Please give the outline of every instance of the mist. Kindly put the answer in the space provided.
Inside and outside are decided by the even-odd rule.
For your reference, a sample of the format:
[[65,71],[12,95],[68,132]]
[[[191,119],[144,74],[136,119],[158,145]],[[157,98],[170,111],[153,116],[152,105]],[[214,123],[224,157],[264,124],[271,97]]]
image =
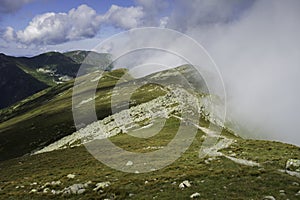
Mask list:
[[[218,66],[222,74],[225,84],[227,96],[227,116],[233,120],[238,126],[233,127],[242,137],[276,140],[300,145],[300,103],[299,99],[300,83],[300,50],[299,46],[300,42],[300,1],[271,1],[263,0],[249,3],[245,6],[241,6],[240,12],[235,17],[232,13],[236,4],[235,0],[231,7],[226,6],[223,13],[219,8],[219,2],[211,1],[209,5],[204,4],[199,1],[193,1],[194,5],[189,4],[186,19],[190,19],[186,25],[178,24],[176,12],[173,13],[174,20],[170,19],[170,28],[176,28],[180,27],[187,34],[193,37],[205,47]],[[211,20],[204,20],[208,16],[218,16]],[[201,9],[201,15],[197,10]]]
[[[299,77],[300,73],[300,1],[294,0],[281,1],[277,0],[272,1],[266,0],[247,1],[229,0],[225,1],[211,0],[195,0],[191,1],[175,0],[172,9],[168,16],[162,16],[165,21],[165,27],[181,32],[193,38],[205,48],[219,69],[225,85],[227,100],[227,120],[233,122],[231,127],[242,137],[275,140],[300,145],[300,103],[299,99],[300,83]],[[134,70],[137,77],[184,64],[184,61],[164,52],[143,51],[121,58],[115,63],[117,67],[144,66]],[[165,38],[151,35],[132,35],[132,40],[122,40],[116,41],[118,48],[113,48],[114,45],[108,44],[107,49],[114,50],[116,54],[133,46],[142,46],[150,42],[165,43]],[[162,8],[156,0],[148,1],[145,10],[156,9],[162,12]],[[199,53],[184,47],[184,53],[197,57]],[[179,38],[174,38],[174,44],[165,44],[166,48],[178,48],[175,41]],[[150,16],[145,14],[147,21]],[[153,17],[151,22],[155,25]],[[154,10],[149,13],[156,13]]]

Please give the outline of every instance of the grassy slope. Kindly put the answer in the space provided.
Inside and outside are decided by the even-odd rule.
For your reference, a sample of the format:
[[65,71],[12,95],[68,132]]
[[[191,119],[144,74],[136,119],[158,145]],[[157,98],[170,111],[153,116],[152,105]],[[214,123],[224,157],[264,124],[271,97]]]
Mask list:
[[[300,158],[300,148],[291,145],[267,141],[245,140],[235,137],[230,133],[225,131],[222,133],[228,137],[234,137],[238,142],[227,149],[222,150],[226,155],[230,151],[236,153],[237,157],[252,160],[261,163],[262,167],[250,167],[237,164],[223,157],[219,157],[207,164],[204,159],[198,159],[198,152],[203,140],[203,133],[199,131],[191,147],[175,162],[169,166],[158,171],[144,174],[130,174],[116,171],[102,164],[91,156],[83,146],[70,149],[61,150],[32,156],[27,156],[0,162],[0,199],[104,199],[116,195],[116,199],[187,199],[195,192],[201,193],[201,199],[261,199],[266,195],[272,195],[279,199],[296,199],[295,194],[300,188],[292,182],[300,182],[297,178],[281,173],[277,169],[283,169],[287,158]],[[45,90],[10,108],[2,111],[1,115],[7,118],[0,126],[1,156],[14,157],[19,155],[12,155],[11,152],[17,152],[25,153],[51,142],[74,131],[71,109],[71,90],[73,83],[69,83]],[[146,152],[145,147],[166,145],[173,137],[177,130],[179,121],[171,117],[160,134],[148,139],[137,139],[125,134],[116,136],[111,139],[115,144],[129,151]],[[94,186],[97,182],[109,181],[113,184],[100,194],[93,191],[92,185],[84,195],[72,195],[67,197],[48,194],[29,194],[30,190],[46,183],[46,182],[61,180],[63,184],[52,189],[62,189],[76,183],[83,183],[91,180]],[[102,100],[103,96],[108,95],[116,82],[126,71],[121,69],[106,74],[98,87],[97,93],[100,97],[96,102],[99,119],[110,113],[110,99]],[[149,89],[156,88],[152,84],[148,84],[135,93],[132,97],[132,102],[139,103],[145,102],[165,93],[158,88],[149,94]],[[192,187],[181,190],[177,186],[184,180],[192,181]],[[76,174],[76,179],[67,179],[66,175],[71,173]],[[127,88],[131,87],[132,81],[121,83]],[[280,196],[279,190],[286,190],[287,196]],[[200,124],[207,126],[207,122],[201,120]],[[38,182],[38,186],[29,185],[34,182]],[[4,143],[6,138],[10,141],[8,145]],[[15,188],[24,184],[24,188]],[[129,194],[135,195],[129,198]],[[122,102],[122,92],[120,98]]]
[[36,69],[33,69],[20,63],[19,62],[18,67],[21,69],[28,74],[29,74],[33,77],[42,82],[48,85],[49,86],[53,86],[57,85],[54,81],[54,79],[50,76],[44,73],[39,72],[38,73]]
[[[35,149],[40,148],[74,132],[75,130],[72,113],[72,91],[73,81],[47,89],[23,101],[17,103],[11,107],[0,111],[1,116],[0,123],[0,153],[1,155],[0,160],[3,160],[23,155],[29,153]],[[105,72],[97,88],[96,109],[98,119],[102,119],[111,114],[110,102],[111,91],[119,80],[127,71],[123,69],[119,69],[111,72]],[[148,84],[133,95],[131,106],[144,102],[146,102],[160,95],[166,94],[160,88],[152,84]],[[125,88],[133,87],[132,82],[128,82]],[[119,97],[122,101],[122,95],[125,93],[120,93]],[[150,89],[155,89],[151,92],[148,92]],[[132,79],[128,77],[126,81]]]
[[[93,158],[83,146],[70,149],[56,151],[33,156],[27,156],[0,163],[1,172],[0,177],[0,195],[1,199],[102,199],[114,196],[118,199],[188,199],[191,194],[198,191],[201,195],[201,199],[261,199],[266,195],[272,195],[279,199],[296,199],[295,193],[299,190],[299,186],[294,185],[293,182],[300,182],[297,178],[278,172],[278,169],[283,169],[287,158],[300,158],[300,149],[294,146],[276,142],[236,139],[239,144],[223,150],[223,152],[234,151],[239,158],[250,159],[261,163],[263,167],[250,167],[237,164],[223,157],[218,158],[206,164],[203,159],[198,159],[198,152],[203,140],[203,133],[199,131],[192,145],[177,161],[163,169],[154,172],[142,174],[133,174],[125,173],[109,168]],[[171,118],[159,134],[148,139],[137,139],[125,134],[114,137],[110,140],[120,147],[135,152],[146,152],[145,147],[150,146],[161,146],[167,144],[173,137],[177,130],[179,120]],[[62,189],[76,183],[84,183],[91,180],[94,186],[97,182],[109,181],[113,184],[108,187],[101,194],[93,191],[93,186],[87,189],[87,193],[80,195],[73,195],[66,197],[60,195],[44,194],[29,194],[30,190],[46,183],[58,180],[62,180],[62,185],[53,187],[52,189]],[[191,181],[192,186],[183,190],[179,189],[178,184],[185,180]],[[67,179],[66,174],[76,174],[76,179]],[[279,190],[286,190],[286,196],[280,196]],[[37,182],[39,186],[30,186],[32,182]],[[17,189],[14,187],[24,185],[24,188]],[[230,133],[223,132],[227,137]],[[207,124],[203,120],[202,125]],[[131,198],[128,194],[134,194]]]
[[34,94],[37,92],[42,90],[48,87],[46,84],[36,79],[30,74],[25,73],[22,69],[19,68],[18,64],[13,58],[0,53],[0,91],[1,95],[0,104],[0,109],[11,105],[14,103]]

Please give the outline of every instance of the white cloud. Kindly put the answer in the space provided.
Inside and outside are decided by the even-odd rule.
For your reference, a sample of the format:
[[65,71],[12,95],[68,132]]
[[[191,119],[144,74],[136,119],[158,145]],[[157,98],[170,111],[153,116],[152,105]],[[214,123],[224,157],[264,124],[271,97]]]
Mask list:
[[142,24],[143,11],[141,7],[121,7],[114,5],[103,15],[97,14],[95,10],[85,5],[81,5],[77,8],[72,9],[67,13],[56,13],[50,12],[35,16],[24,30],[14,31],[12,27],[7,27],[7,28],[2,37],[7,41],[16,41],[20,43],[28,45],[32,44],[37,45],[49,45],[60,44],[65,42],[95,37],[103,24],[108,24],[119,28],[126,29],[134,28]]
[[[300,50],[299,46],[300,42],[300,1],[294,0],[281,1],[277,0],[271,1],[264,0],[246,1],[230,0],[226,1],[210,0],[200,1],[176,1],[175,8],[165,23],[166,27],[182,31],[193,37],[206,48],[219,67],[223,76],[228,97],[228,108],[233,120],[243,128],[241,134],[248,137],[256,137],[282,141],[300,145],[300,127],[300,105],[299,101],[300,81]],[[149,57],[135,56],[145,62],[158,55],[151,53]],[[155,40],[153,36],[145,36],[145,42],[150,39]],[[132,59],[128,61],[139,61],[139,59]],[[145,14],[144,20],[149,16]],[[123,44],[128,47],[131,44]],[[190,54],[198,54],[191,51]],[[168,58],[162,58],[166,62]],[[122,60],[121,64],[126,62]]]
[[[300,145],[300,137],[299,133],[300,113],[299,93],[300,89],[300,51],[299,47],[300,41],[300,12],[300,2],[296,0],[281,1],[277,0],[272,1],[258,0],[253,3],[243,4],[243,3],[236,5],[227,1],[218,2],[214,1],[186,1],[176,5],[177,8],[170,17],[168,27],[183,31],[197,40],[206,48],[218,65],[224,78],[228,98],[229,112],[237,123],[250,131],[240,131],[244,136],[257,137],[283,141]],[[179,11],[185,9],[185,14]]]
[[255,1],[251,0],[242,0],[244,1],[236,0],[228,0],[224,1],[216,0],[195,0],[189,1],[175,0],[174,7],[175,7],[170,17],[169,26],[175,29],[182,31],[187,31],[188,28],[194,27],[214,25],[220,23],[226,23],[238,18],[240,12],[249,6]]
[[143,25],[148,26],[164,26],[166,22],[167,16],[163,16],[166,14],[166,11],[170,4],[169,5],[168,1],[154,0],[135,0],[135,1],[137,5],[142,7],[144,12],[144,18]]
[[144,16],[143,8],[141,7],[133,7],[135,6],[127,7],[121,7],[116,5],[112,5],[105,15],[102,16],[102,21],[108,24],[110,24],[120,28],[127,29],[135,28],[141,25],[142,23],[142,19]]
[[7,27],[6,30],[3,35],[3,38],[8,41],[14,41],[15,37],[15,33],[13,28],[11,27]]
[[[100,27],[101,22],[100,18],[93,9],[85,5],[81,5],[76,9],[72,9],[67,13],[47,13],[34,17],[27,27],[23,30],[17,31],[15,35],[15,40],[21,43],[26,44],[56,44],[78,39],[92,37],[96,35]],[[12,36],[12,28],[8,27],[6,31],[6,35]],[[13,40],[9,36],[4,38],[8,40]]]

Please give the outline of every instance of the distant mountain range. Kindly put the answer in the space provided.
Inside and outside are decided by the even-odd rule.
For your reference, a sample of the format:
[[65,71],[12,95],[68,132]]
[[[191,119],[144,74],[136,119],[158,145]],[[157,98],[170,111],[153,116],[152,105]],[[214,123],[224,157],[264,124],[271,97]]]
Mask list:
[[11,105],[48,87],[57,85],[75,78],[80,67],[84,63],[90,69],[111,70],[112,66],[111,64],[107,69],[106,67],[110,62],[110,55],[108,54],[76,50],[78,51],[73,51],[64,53],[54,52],[48,52],[32,57],[16,57],[0,54],[0,91],[1,95],[0,104],[0,109]]

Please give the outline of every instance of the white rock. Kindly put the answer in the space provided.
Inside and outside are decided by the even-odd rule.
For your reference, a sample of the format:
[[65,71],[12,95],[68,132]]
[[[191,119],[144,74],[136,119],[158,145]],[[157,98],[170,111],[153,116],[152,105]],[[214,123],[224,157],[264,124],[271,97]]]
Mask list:
[[262,199],[265,200],[276,200],[275,197],[271,196],[266,196]]
[[73,194],[79,193],[78,192],[79,190],[84,188],[84,185],[82,184],[73,184],[73,185],[69,187],[69,188]]
[[33,189],[28,193],[36,193],[37,191],[37,189]]
[[92,185],[92,181],[89,181],[85,183],[84,186],[86,189],[91,183]]
[[59,180],[57,181],[53,181],[49,184],[53,186],[54,186],[62,184],[61,183],[61,181]]
[[190,195],[190,198],[193,198],[191,199],[196,198],[200,197],[200,193],[196,192],[197,193],[192,193],[194,194]]
[[47,193],[51,190],[49,188],[44,188],[43,193]]
[[133,164],[133,162],[132,161],[128,161],[126,164],[126,166],[132,166]]
[[79,189],[77,192],[77,194],[82,194],[87,190],[85,189]]
[[297,186],[299,186],[299,183],[297,182],[293,182],[292,185]]
[[107,182],[103,182],[97,183],[95,188],[93,190],[95,191],[99,191],[97,190],[103,189],[111,185],[111,184],[108,180]]
[[298,172],[300,172],[300,160],[296,159],[288,159],[286,163],[286,170]]
[[51,183],[50,182],[46,182],[42,187],[41,185],[41,189],[43,189],[51,185]]
[[[35,154],[46,152],[73,146],[78,145],[78,141],[81,143],[86,143],[92,141],[96,139],[101,139],[113,136],[127,131],[128,127],[133,128],[140,122],[147,120],[152,120],[159,117],[166,118],[170,117],[174,112],[181,112],[188,109],[196,113],[199,109],[199,104],[209,104],[204,108],[208,108],[211,103],[211,97],[209,96],[201,97],[201,101],[199,101],[199,97],[189,92],[184,89],[175,87],[177,88],[171,88],[171,90],[165,95],[157,98],[150,101],[130,108],[131,109],[124,110],[107,117],[102,120],[90,124],[68,136],[65,137],[34,153]],[[128,113],[133,114],[130,116],[136,116],[132,119],[128,117]],[[120,119],[117,124],[114,119]],[[212,115],[208,117],[210,120],[213,116]],[[99,131],[99,125],[102,131]]]
[[[85,188],[84,184],[74,184],[68,187],[63,189],[63,191],[60,191],[64,194],[80,194],[78,193],[79,191],[81,195],[85,190]],[[84,190],[84,191],[82,190],[83,188]]]
[[72,174],[68,174],[67,177],[67,178],[72,179],[74,179],[76,175]]
[[294,195],[296,196],[300,196],[300,190]]
[[191,187],[191,185],[189,181],[187,180],[183,181],[183,182],[179,184],[179,188],[182,189],[187,187]]

